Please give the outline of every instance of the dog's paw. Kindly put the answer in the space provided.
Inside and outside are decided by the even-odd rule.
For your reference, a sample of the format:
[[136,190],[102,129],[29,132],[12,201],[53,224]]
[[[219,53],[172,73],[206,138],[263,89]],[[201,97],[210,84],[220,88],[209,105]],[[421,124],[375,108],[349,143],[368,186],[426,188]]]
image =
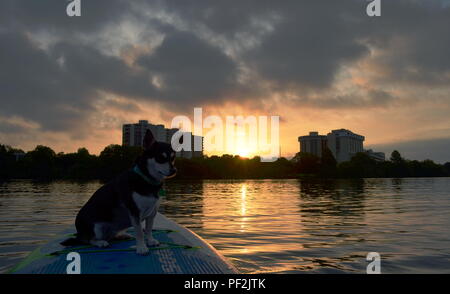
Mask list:
[[110,245],[107,241],[103,240],[93,240],[95,241],[91,241],[91,244],[97,247],[102,248],[108,247]]
[[116,240],[127,240],[135,238],[132,235],[125,232],[123,232],[118,234],[113,238]]
[[137,246],[136,249],[136,253],[139,255],[147,255],[149,252],[149,250],[147,246],[145,245],[141,245],[143,246]]
[[146,244],[150,247],[155,247],[160,245],[160,242],[157,240],[153,238],[148,238],[146,243],[148,243]]

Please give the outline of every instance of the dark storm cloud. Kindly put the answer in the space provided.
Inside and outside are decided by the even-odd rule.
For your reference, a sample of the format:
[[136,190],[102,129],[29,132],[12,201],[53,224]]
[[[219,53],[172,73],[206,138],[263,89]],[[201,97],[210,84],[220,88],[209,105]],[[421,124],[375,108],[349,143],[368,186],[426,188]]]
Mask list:
[[364,17],[361,12],[365,11],[365,3],[354,1],[313,1],[305,0],[269,1],[260,0],[244,1],[235,2],[231,6],[229,1],[202,1],[159,1],[160,5],[168,11],[175,12],[184,20],[190,23],[204,25],[216,33],[223,36],[232,42],[239,33],[246,33],[250,35],[255,29],[255,22],[264,23],[268,26],[273,26],[274,30],[265,37],[257,47],[241,56],[246,65],[254,69],[264,78],[271,82],[275,88],[292,87],[328,87],[332,82],[335,74],[342,63],[355,60],[368,53],[367,47],[359,42],[361,31],[358,27],[354,27],[354,21],[346,19],[346,15],[352,15],[360,20]]
[[448,82],[449,78],[443,76],[450,71],[450,59],[448,55],[450,48],[450,35],[448,31],[450,24],[450,9],[448,2],[435,0],[425,1],[401,0],[382,2],[382,17],[370,18],[365,13],[368,2],[363,0],[323,1],[297,0],[273,1],[256,0],[235,2],[231,6],[228,0],[208,1],[183,1],[170,0],[158,2],[169,11],[174,12],[187,22],[203,24],[216,33],[223,35],[231,40],[239,33],[253,30],[252,23],[255,19],[270,21],[269,15],[275,16],[277,20],[273,22],[274,30],[262,40],[260,45],[246,53],[243,58],[246,63],[256,69],[261,76],[272,82],[274,87],[310,87],[321,89],[331,85],[340,66],[370,55],[370,47],[385,51],[376,61],[390,69],[390,74],[385,77],[386,81],[397,81],[433,83]]
[[216,0],[214,1],[206,0],[184,1],[172,0],[160,0],[152,2],[151,6],[166,11],[174,13],[184,20],[191,23],[196,23],[205,25],[217,34],[223,34],[232,39],[235,34],[243,31],[252,29],[252,19],[263,16],[266,17],[274,12],[272,1],[262,0],[255,0],[237,1],[231,4],[230,0]]
[[[237,69],[235,63],[218,48],[211,45],[190,33],[182,33],[172,27],[153,20],[143,20],[142,25],[154,24],[165,36],[161,46],[156,49],[153,55],[143,55],[134,66],[127,65],[121,57],[107,55],[93,44],[79,41],[73,33],[92,36],[93,31],[101,29],[115,20],[118,15],[127,15],[131,8],[125,9],[125,1],[104,1],[95,5],[83,1],[82,19],[70,18],[65,15],[65,3],[49,1],[15,2],[2,2],[2,14],[10,21],[0,28],[1,93],[0,100],[3,106],[0,110],[0,114],[6,116],[17,115],[40,124],[42,129],[57,131],[79,129],[79,125],[88,117],[95,114],[94,104],[98,97],[99,90],[132,99],[160,101],[178,107],[198,102],[213,101],[226,98],[225,91],[232,92],[236,87]],[[61,39],[45,50],[41,48],[30,37],[33,33],[46,28],[50,32],[65,31],[55,35]],[[151,82],[155,74],[166,86],[157,90]],[[118,14],[118,10],[124,10],[123,14]]]
[[92,91],[99,90],[132,97],[151,97],[154,92],[154,88],[149,81],[149,77],[146,72],[141,71],[130,68],[123,60],[117,57],[105,55],[95,48],[69,43],[60,43],[50,50],[55,60],[62,60],[63,64],[60,69],[69,74],[69,79],[78,83],[83,87]]
[[[69,45],[63,41],[50,51],[43,51],[30,37],[37,32],[44,31],[57,38],[69,40],[77,34],[89,34],[115,22],[128,15],[127,1],[82,1],[83,9],[83,21],[67,17],[65,12],[68,1],[55,0],[37,1],[15,0],[13,1],[1,1],[0,6],[0,101],[1,105],[0,114],[6,117],[16,115],[38,123],[43,130],[57,131],[78,130],[80,126],[89,116],[94,109],[93,105],[96,91],[105,88],[114,87],[119,79],[124,85],[123,78],[111,77],[112,74],[120,75],[124,66],[120,67],[121,61],[115,62],[98,53],[97,48],[85,48],[79,45]],[[59,63],[63,60],[67,63],[63,66]],[[125,85],[130,85],[125,78]],[[111,85],[105,86],[109,81]]]
[[449,83],[450,63],[448,56],[450,49],[450,9],[449,5],[443,6],[444,1],[387,1],[383,2],[383,15],[379,20],[367,23],[366,41],[384,51],[382,55],[375,60],[390,69],[390,73],[383,78],[388,81],[420,83],[424,85]]
[[282,3],[279,14],[284,18],[276,25],[276,30],[263,40],[262,44],[248,53],[246,57],[254,68],[264,77],[271,81],[275,82],[278,87],[291,87],[295,88],[308,87],[323,89],[331,85],[337,72],[342,64],[356,60],[369,53],[368,48],[359,42],[360,34],[359,30],[351,28],[354,24],[350,21],[346,21],[344,12],[348,13],[354,9],[340,1],[332,1],[326,7],[322,1],[288,1],[288,3]]
[[160,98],[169,102],[196,105],[196,103],[208,103],[227,98],[226,94],[237,87],[237,75],[238,71],[235,63],[219,49],[201,40],[193,34],[185,32],[172,31],[166,37],[160,46],[150,55],[141,56],[137,62],[141,66],[145,68],[157,77],[161,79],[162,86],[159,92]]
[[95,101],[98,90],[137,97],[147,97],[152,94],[153,88],[144,75],[131,69],[120,58],[102,55],[97,49],[69,43],[59,43],[48,52],[38,48],[24,34],[0,33],[0,42],[4,45],[0,47],[0,62],[3,68],[0,72],[0,87],[2,91],[0,97],[2,106],[0,113],[6,116],[17,115],[40,123],[42,128],[50,130],[64,130],[76,128],[94,109],[92,105]]
[[[206,44],[190,34],[173,31],[153,55],[143,55],[139,60],[140,67],[131,68],[120,58],[102,54],[98,49],[69,42],[60,42],[46,51],[35,46],[31,40],[22,34],[0,33],[0,42],[5,45],[0,48],[0,61],[4,70],[0,72],[1,101],[3,106],[0,113],[6,116],[14,114],[40,123],[43,129],[59,131],[76,128],[95,109],[92,105],[99,90],[135,99],[154,99],[173,104],[188,105],[218,99],[224,99],[226,91],[233,90],[236,77],[236,69],[234,63],[218,49]],[[166,86],[157,91],[150,81],[151,76],[157,74]]]
[[18,115],[30,120],[38,122],[46,129],[55,130],[61,130],[71,128],[84,118],[84,113],[91,109],[89,102],[90,90],[76,80],[71,80],[71,74],[62,70],[55,61],[45,52],[35,47],[25,35],[17,33],[0,33],[0,63],[2,67],[0,71],[0,87],[1,91],[0,100],[1,104],[0,113],[5,116]]
[[24,0],[3,0],[0,4],[0,24],[11,26],[15,26],[19,29],[42,29],[65,32],[66,33],[90,33],[105,26],[119,23],[122,18],[130,16],[132,12],[130,5],[130,1],[122,0],[104,0],[82,1],[82,22],[79,19],[67,17],[66,12],[66,7],[70,1],[62,0],[40,0],[36,1]]
[[[206,104],[218,104],[226,100],[243,101],[262,97],[257,94],[265,90],[264,97],[269,97],[274,93],[293,92],[302,98],[305,90],[320,93],[335,86],[336,76],[344,65],[350,65],[364,58],[372,58],[390,70],[381,82],[390,85],[400,82],[414,82],[444,84],[449,82],[450,60],[447,55],[450,50],[450,9],[437,5],[438,1],[428,1],[426,5],[419,1],[383,1],[382,18],[368,18],[365,13],[366,0],[334,1],[293,0],[289,1],[209,1],[205,0],[185,1],[137,1],[113,0],[82,1],[82,18],[68,18],[65,13],[67,2],[58,0],[39,1],[11,0],[0,3],[0,101],[2,105],[0,115],[7,116],[17,115],[40,124],[46,130],[74,130],[88,117],[95,114],[94,102],[99,99],[99,90],[137,101],[155,101],[169,105],[174,110]],[[123,20],[132,20],[145,32],[153,29],[163,36],[162,43],[151,51],[144,53],[132,64],[126,63],[123,58],[104,53],[101,49],[99,38],[121,39],[117,34],[101,35],[103,29],[117,29]],[[325,95],[319,100],[299,98],[299,102],[325,108],[386,106],[395,101],[395,95],[377,85],[376,90],[366,91],[364,98],[349,94],[337,95]],[[31,38],[42,30],[54,38],[56,43],[43,50]],[[241,49],[230,54],[215,40],[208,39],[211,35],[219,37],[227,45]],[[153,41],[151,35],[144,34],[138,36],[141,46]],[[242,46],[242,36],[255,37],[250,46]],[[241,80],[242,69],[251,70],[250,78]],[[371,55],[374,48],[383,53],[378,56]],[[211,31],[210,35],[203,34],[203,27]]]

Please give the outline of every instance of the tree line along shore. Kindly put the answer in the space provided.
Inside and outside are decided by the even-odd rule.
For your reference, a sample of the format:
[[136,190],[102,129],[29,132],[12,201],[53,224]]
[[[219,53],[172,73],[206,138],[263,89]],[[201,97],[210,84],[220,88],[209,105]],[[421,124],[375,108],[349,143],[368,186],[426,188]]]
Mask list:
[[[246,158],[231,155],[211,156],[190,159],[182,158],[176,158],[177,179],[247,179],[315,177],[320,178],[374,178],[397,177],[450,177],[450,162],[443,164],[436,163],[431,160],[410,160],[403,158],[398,151],[393,151],[389,160],[382,162],[376,161],[364,153],[358,153],[349,161],[338,164],[330,151],[325,149],[322,158],[306,153],[297,153],[293,159],[280,158],[273,162],[261,162],[260,157]],[[81,148],[75,153],[57,153],[48,147],[40,145],[33,150],[27,152],[4,145],[0,145],[0,179],[73,180],[98,180],[107,181],[133,166],[135,160],[143,150],[139,147],[109,145],[98,155],[90,154],[86,148]]]

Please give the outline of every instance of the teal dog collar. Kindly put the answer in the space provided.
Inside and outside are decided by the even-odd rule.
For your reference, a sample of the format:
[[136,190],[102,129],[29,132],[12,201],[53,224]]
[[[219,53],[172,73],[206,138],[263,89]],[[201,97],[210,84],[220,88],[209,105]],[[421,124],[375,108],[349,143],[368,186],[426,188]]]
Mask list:
[[146,176],[147,175],[143,174],[139,167],[136,165],[133,170],[134,172],[140,176],[148,183],[155,186],[159,186],[163,184],[159,182]]
[[[163,184],[159,182],[148,177],[144,174],[142,172],[137,165],[133,168],[133,171],[137,174],[148,183],[151,185],[156,186],[160,186]],[[164,189],[160,188],[157,195],[161,197],[166,195],[166,193]]]

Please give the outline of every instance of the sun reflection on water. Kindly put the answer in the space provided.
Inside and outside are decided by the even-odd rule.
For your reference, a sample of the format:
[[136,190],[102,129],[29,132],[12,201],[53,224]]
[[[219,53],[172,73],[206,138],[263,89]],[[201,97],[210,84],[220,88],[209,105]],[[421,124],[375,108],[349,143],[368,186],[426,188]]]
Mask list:
[[[227,256],[232,256],[239,260],[248,255],[263,256],[293,248],[301,249],[303,247],[296,237],[301,236],[303,229],[298,211],[300,206],[299,191],[291,191],[297,187],[291,184],[287,185],[281,181],[253,180],[239,181],[203,181],[203,208],[202,227],[198,232]],[[285,264],[281,261],[275,268],[286,268]],[[263,271],[273,271],[274,263],[271,269],[264,269]],[[214,239],[207,237],[214,235]]]
[[241,195],[241,217],[242,215],[240,227],[240,232],[245,232],[245,224],[247,220],[246,215],[246,208],[247,202],[246,204],[247,184],[246,183],[242,184],[240,191]]
[[[448,272],[448,260],[441,257],[448,252],[450,239],[442,236],[449,236],[450,211],[449,192],[450,183],[448,179],[369,179],[358,181],[336,180],[323,181],[307,180],[214,180],[171,182],[160,209],[161,213],[196,232],[210,243],[239,268],[242,273],[294,273],[305,272],[336,273],[349,272],[364,273],[367,262],[365,258],[368,251],[380,251],[386,259],[384,269],[385,273],[437,273]],[[0,272],[3,272],[21,259],[30,251],[73,223],[77,211],[100,185],[100,183],[71,183],[67,182],[37,183],[30,181],[14,181],[0,185],[0,207],[9,208],[0,210]],[[418,254],[423,255],[421,259],[416,258]]]

